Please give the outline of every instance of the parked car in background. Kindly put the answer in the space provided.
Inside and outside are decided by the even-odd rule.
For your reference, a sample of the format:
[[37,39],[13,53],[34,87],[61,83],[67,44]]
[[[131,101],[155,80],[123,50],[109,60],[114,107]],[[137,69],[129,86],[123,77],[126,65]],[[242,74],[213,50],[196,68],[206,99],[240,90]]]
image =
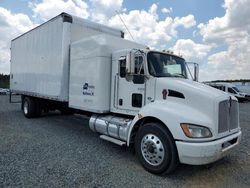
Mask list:
[[8,95],[10,91],[8,90],[10,89],[0,88],[0,95]]
[[208,84],[210,86],[226,92],[230,94],[231,95],[235,96],[238,100],[239,102],[243,102],[248,100],[250,99],[250,95],[246,93],[242,92],[234,85],[229,83],[221,82],[209,82],[205,83]]

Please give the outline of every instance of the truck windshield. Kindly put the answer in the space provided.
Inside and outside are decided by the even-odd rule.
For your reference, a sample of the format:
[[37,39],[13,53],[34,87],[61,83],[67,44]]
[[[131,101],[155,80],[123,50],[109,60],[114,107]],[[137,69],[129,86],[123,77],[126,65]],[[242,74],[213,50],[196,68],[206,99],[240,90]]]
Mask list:
[[149,74],[155,77],[178,77],[187,78],[185,62],[182,58],[175,56],[159,52],[149,52],[147,55],[148,66]]
[[234,87],[232,87],[235,91],[240,92],[240,90],[238,88]]

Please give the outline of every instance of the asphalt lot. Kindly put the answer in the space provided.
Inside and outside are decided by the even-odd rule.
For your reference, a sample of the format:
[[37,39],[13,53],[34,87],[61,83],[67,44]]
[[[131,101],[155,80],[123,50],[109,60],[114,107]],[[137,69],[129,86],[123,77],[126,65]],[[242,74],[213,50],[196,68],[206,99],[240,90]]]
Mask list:
[[20,104],[8,104],[8,96],[0,96],[0,187],[221,187],[249,187],[250,183],[250,103],[246,103],[240,104],[240,121],[243,135],[241,144],[233,151],[223,159],[210,165],[198,166],[184,165],[180,165],[175,172],[176,173],[166,176],[158,176],[151,174],[143,169],[132,150],[118,146],[100,139],[97,134],[92,132],[88,127],[88,120],[80,115],[68,116],[63,116],[57,113],[53,113],[43,117],[35,119],[26,119],[23,115],[20,109]]

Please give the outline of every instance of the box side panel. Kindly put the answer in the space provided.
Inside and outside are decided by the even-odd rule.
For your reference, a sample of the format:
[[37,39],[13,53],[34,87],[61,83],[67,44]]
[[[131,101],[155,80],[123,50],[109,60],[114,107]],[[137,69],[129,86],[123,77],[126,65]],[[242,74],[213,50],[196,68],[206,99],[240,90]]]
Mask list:
[[61,78],[67,75],[67,66],[68,62],[66,60],[69,54],[63,54],[65,49],[66,41],[64,42],[63,26],[62,17],[57,18],[52,20],[16,39],[12,41],[11,46],[11,89],[23,92],[34,94],[40,96],[46,96],[58,100],[63,101],[67,101],[68,96],[67,96],[66,92],[62,92],[64,87],[67,83],[66,82],[67,78]]
[[71,27],[71,43],[81,39],[89,37],[94,35],[105,34],[106,34],[121,38],[122,36],[122,31],[121,31],[108,27],[102,25],[97,23],[91,22],[87,20],[76,17],[73,17],[73,21]]
[[73,108],[94,112],[100,113],[109,112],[110,96],[110,87],[111,61],[111,57],[93,57],[89,58],[82,59],[84,58],[75,59],[71,61],[70,76],[69,102],[69,106]]

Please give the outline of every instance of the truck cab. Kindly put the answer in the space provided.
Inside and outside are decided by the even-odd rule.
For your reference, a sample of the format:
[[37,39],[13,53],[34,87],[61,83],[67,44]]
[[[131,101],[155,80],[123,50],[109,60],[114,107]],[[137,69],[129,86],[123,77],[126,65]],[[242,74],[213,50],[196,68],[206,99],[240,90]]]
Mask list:
[[[112,64],[112,77],[115,79],[112,79],[112,88],[116,88],[112,93],[111,98],[112,96],[113,101],[111,101],[112,106],[111,111],[113,112],[126,114],[131,115],[136,115],[141,108],[146,105],[155,101],[159,96],[155,91],[157,83],[157,81],[161,80],[170,79],[188,79],[187,75],[186,64],[184,59],[175,55],[166,53],[164,52],[148,50],[144,50],[136,49],[138,50],[124,51],[119,51],[113,54],[116,63]],[[169,96],[176,96],[181,98],[184,97],[182,93],[170,90],[170,95],[167,87],[161,91],[160,95],[166,99],[168,95]]]
[[[216,161],[225,155],[228,151],[239,143],[241,136],[241,131],[239,125],[238,104],[237,99],[213,88],[199,82],[188,79],[187,64],[183,58],[174,54],[146,49],[127,49],[113,52],[112,57],[111,92],[110,111],[115,114],[121,114],[125,118],[120,121],[122,129],[115,129],[114,137],[124,141],[127,146],[134,144],[138,156],[143,166],[152,173],[172,172],[178,162],[195,165],[206,164]],[[110,117],[106,120],[104,116],[93,116],[90,120],[90,128],[97,131],[105,134],[109,134],[109,125],[101,130],[101,125],[105,122],[115,122],[115,117]],[[123,120],[126,124],[122,125]]]

